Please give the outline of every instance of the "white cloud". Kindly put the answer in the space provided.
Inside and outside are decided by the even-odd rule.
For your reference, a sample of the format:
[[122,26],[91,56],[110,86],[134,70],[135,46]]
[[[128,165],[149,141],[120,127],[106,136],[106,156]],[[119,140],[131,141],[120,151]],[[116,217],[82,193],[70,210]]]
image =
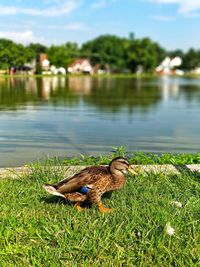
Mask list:
[[23,32],[15,31],[0,31],[0,38],[3,38],[10,39],[18,43],[21,43],[26,45],[32,42],[33,43],[47,43],[45,39],[44,38],[35,36],[33,32],[29,30]]
[[50,7],[42,8],[44,9],[34,8],[26,8],[11,6],[0,6],[0,15],[12,15],[19,14],[35,16],[44,16],[49,17],[56,16],[65,15],[70,13],[78,7],[79,5],[78,1],[68,0],[70,1],[62,1],[62,4],[60,4],[60,1],[56,1],[57,5],[56,4]]
[[189,1],[183,1],[186,3],[181,4],[179,11],[179,12],[183,14],[192,13],[198,11],[200,8],[200,1],[198,0],[193,0]]
[[185,15],[197,14],[195,13],[200,10],[200,0],[151,0],[151,2],[153,2],[161,4],[174,4],[178,5],[178,13]]

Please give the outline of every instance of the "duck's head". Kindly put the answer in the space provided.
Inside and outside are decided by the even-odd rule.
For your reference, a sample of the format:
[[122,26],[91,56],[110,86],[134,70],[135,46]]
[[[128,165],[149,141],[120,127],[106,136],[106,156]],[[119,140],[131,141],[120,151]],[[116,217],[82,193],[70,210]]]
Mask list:
[[137,174],[133,169],[127,159],[123,157],[117,157],[113,159],[109,164],[109,169],[111,172],[112,173],[118,172],[127,173],[128,171],[133,174],[135,175]]

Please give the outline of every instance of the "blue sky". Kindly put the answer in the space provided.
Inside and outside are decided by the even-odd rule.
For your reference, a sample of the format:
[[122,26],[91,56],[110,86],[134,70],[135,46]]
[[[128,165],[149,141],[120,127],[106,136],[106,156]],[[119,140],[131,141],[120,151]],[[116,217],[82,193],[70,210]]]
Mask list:
[[128,37],[130,32],[134,32],[136,38],[149,37],[158,42],[165,48],[169,50],[180,48],[186,50],[191,47],[200,49],[200,36],[199,32],[200,26],[200,0],[34,0],[30,1],[26,0],[0,0],[0,38],[7,38],[25,44],[32,42],[39,42],[47,45],[64,43],[68,41],[73,41],[81,44],[102,34],[114,34],[124,37]]

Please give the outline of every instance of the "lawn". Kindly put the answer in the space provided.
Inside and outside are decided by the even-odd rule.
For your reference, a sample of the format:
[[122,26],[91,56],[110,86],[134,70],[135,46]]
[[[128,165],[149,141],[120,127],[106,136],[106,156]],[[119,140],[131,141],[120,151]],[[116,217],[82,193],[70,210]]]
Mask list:
[[[183,172],[178,175],[168,175],[163,173],[156,175],[152,173],[146,174],[139,174],[134,177],[129,174],[124,188],[105,197],[103,201],[106,207],[114,208],[114,212],[110,214],[100,214],[95,206],[83,212],[78,212],[73,205],[58,197],[49,195],[42,187],[42,183],[58,181],[63,178],[64,171],[62,165],[55,171],[51,169],[48,163],[44,169],[40,164],[34,164],[32,175],[26,175],[20,179],[1,179],[0,184],[1,205],[0,216],[0,266],[12,267],[45,266],[65,266],[69,267],[90,266],[112,267],[125,266],[154,266],[184,266],[200,266],[200,178],[198,173]],[[175,230],[173,235],[167,234],[165,226],[168,222]],[[178,201],[182,203],[182,209],[172,205],[171,201]]]

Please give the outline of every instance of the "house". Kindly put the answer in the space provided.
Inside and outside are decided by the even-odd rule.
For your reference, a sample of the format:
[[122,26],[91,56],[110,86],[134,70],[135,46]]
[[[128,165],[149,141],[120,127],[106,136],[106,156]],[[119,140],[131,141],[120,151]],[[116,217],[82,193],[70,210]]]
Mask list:
[[63,67],[59,67],[57,68],[56,66],[52,65],[50,65],[50,60],[49,62],[47,54],[43,53],[41,53],[39,58],[40,62],[40,65],[42,69],[42,74],[47,75],[56,75],[60,74],[65,75],[66,73],[66,69]]
[[76,59],[73,63],[69,65],[67,71],[68,69],[68,73],[75,74],[81,73],[92,74],[93,72],[93,68],[89,60],[87,59]]
[[50,66],[50,60],[49,62],[47,54],[43,53],[42,52],[39,56],[40,65],[42,69],[42,70],[47,71],[49,70]]
[[160,64],[160,65],[155,68],[157,69],[155,69],[158,74],[175,74],[182,75],[183,71],[175,69],[178,67],[182,64],[182,59],[179,57],[169,58],[171,57],[166,57]]
[[66,69],[62,67],[57,68],[53,65],[51,65],[50,68],[51,73],[55,75],[61,74],[64,75],[66,74]]
[[103,64],[99,65],[101,64],[96,64],[93,69],[93,73],[96,74],[110,74],[111,70],[110,71],[110,66],[107,64]]
[[196,75],[200,75],[200,67],[197,67],[193,69],[192,68],[191,73]]

